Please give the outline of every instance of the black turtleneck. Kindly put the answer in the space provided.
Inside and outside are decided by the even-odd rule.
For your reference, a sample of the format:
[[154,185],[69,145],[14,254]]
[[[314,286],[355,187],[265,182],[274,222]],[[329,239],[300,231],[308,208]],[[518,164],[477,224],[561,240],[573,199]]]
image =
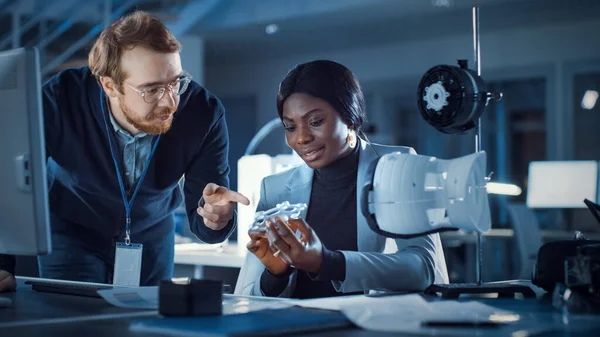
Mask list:
[[[336,296],[343,295],[333,288],[331,281],[341,281],[345,280],[346,268],[345,259],[341,251],[357,251],[357,224],[356,183],[359,154],[358,145],[350,154],[325,167],[314,171],[310,201],[306,221],[313,229],[323,244],[323,261],[318,274],[312,274],[305,271],[299,270],[295,289],[292,295],[293,298],[312,298]],[[287,285],[290,272],[281,276],[274,276],[266,270],[261,277],[261,289],[266,296],[277,296],[281,294]]]

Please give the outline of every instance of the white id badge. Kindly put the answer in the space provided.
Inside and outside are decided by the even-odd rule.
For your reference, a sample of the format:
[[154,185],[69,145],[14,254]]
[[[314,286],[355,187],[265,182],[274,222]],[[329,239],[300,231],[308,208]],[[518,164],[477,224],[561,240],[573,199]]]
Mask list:
[[116,247],[113,281],[113,285],[128,286],[140,286],[140,280],[142,261],[143,244],[134,244],[132,243],[128,245],[122,242],[117,242]]

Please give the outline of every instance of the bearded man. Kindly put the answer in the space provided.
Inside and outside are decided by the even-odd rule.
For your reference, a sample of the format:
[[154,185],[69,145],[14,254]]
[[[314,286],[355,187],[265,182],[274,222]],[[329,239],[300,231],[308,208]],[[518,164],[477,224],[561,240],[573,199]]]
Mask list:
[[[42,86],[52,242],[52,254],[38,257],[40,277],[55,279],[140,286],[157,285],[160,280],[171,278],[173,270],[175,211],[184,200],[191,230],[204,243],[219,243],[228,238],[235,226],[235,203],[249,204],[248,198],[229,189],[228,136],[224,107],[215,96],[195,82],[182,67],[180,57],[180,44],[163,23],[146,13],[139,11],[121,18],[102,31],[89,53],[89,66],[61,71]],[[15,289],[13,256],[0,256],[0,291]]]

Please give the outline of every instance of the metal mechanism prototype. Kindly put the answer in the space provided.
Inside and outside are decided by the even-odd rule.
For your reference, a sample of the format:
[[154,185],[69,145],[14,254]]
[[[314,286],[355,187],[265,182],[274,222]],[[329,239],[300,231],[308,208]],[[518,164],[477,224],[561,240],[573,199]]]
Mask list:
[[265,233],[266,229],[265,220],[272,220],[276,217],[281,217],[285,221],[290,218],[299,217],[301,213],[306,210],[307,206],[305,203],[291,204],[287,201],[285,201],[268,210],[256,212],[254,220],[248,231],[249,234],[258,233]]

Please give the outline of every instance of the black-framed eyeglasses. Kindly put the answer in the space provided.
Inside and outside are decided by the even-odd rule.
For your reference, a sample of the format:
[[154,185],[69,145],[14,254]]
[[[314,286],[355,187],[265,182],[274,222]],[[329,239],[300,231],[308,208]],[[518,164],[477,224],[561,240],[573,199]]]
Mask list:
[[172,83],[165,86],[156,86],[147,88],[140,90],[126,83],[125,84],[133,90],[140,94],[143,98],[146,103],[155,103],[159,101],[163,97],[167,90],[167,89],[178,96],[182,95],[186,90],[188,86],[192,79],[192,77],[189,73],[185,72],[179,79],[178,79]]

